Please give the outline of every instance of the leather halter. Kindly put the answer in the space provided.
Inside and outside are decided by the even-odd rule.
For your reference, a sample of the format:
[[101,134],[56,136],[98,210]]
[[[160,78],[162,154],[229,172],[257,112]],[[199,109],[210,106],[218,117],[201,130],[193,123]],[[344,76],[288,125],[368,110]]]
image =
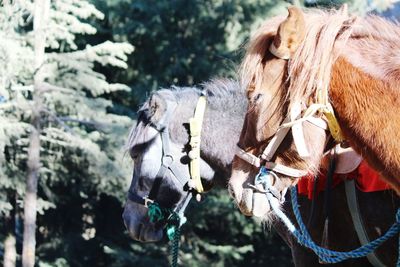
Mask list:
[[[161,185],[163,179],[168,171],[172,174],[175,183],[183,188],[187,193],[180,205],[176,206],[172,211],[175,212],[181,217],[181,225],[186,221],[183,214],[194,192],[201,193],[204,191],[201,181],[200,172],[200,136],[203,118],[205,110],[206,102],[205,97],[202,92],[197,104],[194,117],[190,119],[190,139],[191,151],[188,153],[191,160],[189,167],[190,177],[184,177],[174,163],[175,163],[175,160],[171,152],[168,126],[171,118],[176,110],[177,103],[173,102],[172,106],[167,108],[167,110],[161,122],[157,123],[151,123],[150,125],[159,132],[162,144],[162,153],[161,164],[148,196],[139,196],[136,192],[128,191],[128,199],[136,203],[144,206],[148,208],[150,204],[154,203]],[[132,189],[136,184],[138,179],[133,179],[131,187]]]

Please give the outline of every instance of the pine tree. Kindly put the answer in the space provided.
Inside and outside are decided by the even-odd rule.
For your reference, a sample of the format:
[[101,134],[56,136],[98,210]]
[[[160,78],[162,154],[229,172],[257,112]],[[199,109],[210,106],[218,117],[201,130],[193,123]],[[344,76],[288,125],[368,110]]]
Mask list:
[[[82,174],[86,188],[82,188],[82,195],[87,188],[94,189],[99,195],[103,192],[120,198],[124,193],[120,190],[125,181],[126,171],[118,161],[123,141],[120,133],[128,130],[132,122],[128,117],[115,115],[108,112],[113,103],[105,97],[117,91],[131,89],[125,85],[107,82],[106,77],[97,70],[107,66],[122,68],[126,68],[127,55],[133,51],[133,47],[126,43],[114,43],[109,41],[91,46],[82,46],[77,43],[76,35],[94,34],[97,30],[87,22],[91,19],[103,19],[103,14],[87,1],[69,0],[52,1],[49,6],[48,21],[41,26],[37,23],[37,19],[44,19],[43,11],[36,11],[33,1],[22,0],[5,2],[0,10],[0,61],[3,67],[0,73],[0,118],[2,122],[0,126],[0,162],[1,166],[0,193],[0,212],[7,216],[20,205],[18,200],[16,205],[10,196],[17,194],[19,200],[26,192],[25,203],[25,222],[30,222],[31,238],[29,247],[24,245],[24,251],[30,257],[24,257],[24,266],[34,266],[35,247],[34,235],[36,210],[41,214],[50,208],[57,208],[57,196],[53,191],[53,185],[73,179],[71,173]],[[35,195],[37,188],[39,196],[36,208]],[[29,178],[37,178],[38,188],[35,181]],[[26,190],[24,184],[28,175]],[[38,0],[41,5],[46,2]],[[29,231],[25,228],[26,237]],[[37,43],[41,41],[43,45]]]
[[348,4],[350,12],[359,14],[360,15],[364,15],[370,12],[376,12],[380,13],[392,7],[398,1],[396,0],[338,0],[305,0],[304,3],[306,6],[327,7],[338,7],[346,3]]

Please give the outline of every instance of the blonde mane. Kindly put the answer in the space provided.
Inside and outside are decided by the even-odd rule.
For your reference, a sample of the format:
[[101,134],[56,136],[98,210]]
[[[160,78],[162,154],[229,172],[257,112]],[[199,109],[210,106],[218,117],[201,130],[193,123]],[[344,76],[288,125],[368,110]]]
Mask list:
[[[328,92],[332,67],[338,56],[345,56],[352,64],[366,72],[380,79],[388,79],[399,81],[400,49],[400,29],[398,24],[390,22],[376,16],[369,16],[365,18],[349,15],[341,10],[324,11],[311,9],[304,11],[306,26],[306,35],[304,40],[293,56],[289,61],[288,72],[288,78],[289,86],[286,97],[289,102],[289,108],[296,103],[302,103],[307,104],[311,101],[315,102],[316,91],[320,90]],[[264,67],[264,58],[268,52],[269,46],[277,31],[279,24],[286,18],[282,17],[275,17],[268,20],[258,29],[249,42],[246,54],[240,69],[240,75],[243,88],[253,87],[259,90],[262,83]],[[393,46],[397,46],[398,50],[394,52]]]

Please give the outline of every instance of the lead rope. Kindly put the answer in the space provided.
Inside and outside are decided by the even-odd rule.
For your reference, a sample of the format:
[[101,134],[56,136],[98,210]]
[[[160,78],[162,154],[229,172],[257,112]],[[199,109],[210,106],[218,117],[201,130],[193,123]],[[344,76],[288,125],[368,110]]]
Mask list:
[[[337,263],[345,260],[351,258],[357,258],[364,257],[373,251],[378,247],[384,242],[395,235],[399,233],[400,227],[400,210],[399,208],[396,214],[396,220],[394,223],[384,235],[374,240],[369,243],[351,251],[347,252],[340,252],[327,249],[321,247],[315,244],[312,240],[302,220],[297,199],[297,191],[294,186],[291,190],[292,207],[298,224],[300,229],[296,229],[292,232],[297,239],[299,243],[313,250],[322,261],[328,263]],[[396,267],[400,267],[400,259],[398,258]],[[400,243],[399,248],[400,250]]]
[[172,253],[172,260],[171,267],[177,267],[178,265],[178,256],[180,244],[179,245],[180,239],[180,227],[178,227],[174,232],[173,237],[174,235],[172,242],[172,250],[171,255]]
[[181,223],[183,224],[186,220],[180,217],[179,213],[175,212],[170,209],[161,207],[156,203],[150,203],[148,209],[148,215],[151,223],[156,223],[167,219],[166,227],[166,231],[168,239],[172,241],[171,254],[171,267],[178,267],[178,258],[180,238],[181,230],[180,232]]
[[[288,229],[295,237],[300,244],[313,250],[320,260],[326,263],[337,263],[350,258],[357,258],[364,257],[373,251],[388,239],[399,233],[400,229],[400,207],[396,214],[396,220],[386,233],[382,236],[374,240],[367,244],[348,252],[342,252],[330,250],[319,246],[315,244],[308,232],[300,214],[298,201],[297,200],[297,191],[296,187],[291,187],[291,202],[293,211],[298,225],[300,229],[297,229],[293,223],[290,220],[280,209],[279,201],[267,190],[266,196],[274,212],[285,225]],[[257,178],[260,179],[267,189],[272,186],[269,178],[268,180],[268,174],[276,175],[272,172],[270,172],[262,166]],[[399,255],[396,266],[400,267],[400,255]],[[399,242],[399,252],[400,250],[400,240]]]

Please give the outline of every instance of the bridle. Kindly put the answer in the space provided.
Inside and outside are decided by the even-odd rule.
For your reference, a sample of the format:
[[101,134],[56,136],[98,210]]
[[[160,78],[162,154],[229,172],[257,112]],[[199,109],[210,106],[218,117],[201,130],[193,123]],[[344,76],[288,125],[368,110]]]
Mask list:
[[[325,130],[329,129],[326,122],[323,118],[313,116],[316,111],[309,110],[306,115],[300,118],[300,112],[291,113],[291,116],[287,116],[283,122],[272,137],[271,140],[263,151],[258,157],[248,152],[237,146],[237,150],[236,155],[243,160],[258,168],[262,166],[270,170],[280,174],[283,174],[290,177],[299,178],[307,174],[306,171],[293,168],[271,161],[280,145],[289,132],[290,128],[292,131],[293,139],[300,157],[305,158],[309,156],[308,150],[306,147],[305,140],[302,127],[302,123],[306,121],[321,129]],[[292,118],[296,118],[293,121]]]
[[[177,159],[172,155],[169,134],[169,123],[175,111],[177,104],[176,102],[167,102],[168,105],[165,114],[160,122],[154,123],[150,123],[150,126],[157,130],[161,137],[162,151],[161,165],[148,195],[146,196],[141,196],[131,190],[138,182],[134,174],[130,189],[128,192],[128,199],[149,209],[154,205],[161,207],[164,211],[168,210],[163,222],[170,220],[172,215],[177,215],[179,218],[179,228],[186,220],[184,212],[194,194],[199,194],[204,191],[200,176],[200,144],[202,123],[206,105],[206,99],[204,94],[202,93],[198,100],[194,116],[190,119],[189,124],[190,138],[189,142],[191,149],[188,154],[190,159],[189,168],[190,176],[188,177],[182,174],[176,166]],[[163,180],[168,172],[171,173],[175,183],[187,192],[182,201],[174,209],[168,209],[159,204],[155,201]]]
[[[328,92],[323,90],[317,90],[317,103],[311,105],[305,109],[303,105],[299,103],[293,106],[286,117],[273,136],[271,140],[261,154],[257,156],[248,152],[237,146],[236,156],[256,167],[259,168],[259,172],[255,179],[255,185],[249,186],[263,193],[270,193],[282,203],[284,200],[285,191],[277,195],[278,190],[273,185],[273,181],[278,178],[278,174],[282,174],[289,177],[295,178],[299,178],[307,175],[307,171],[293,168],[270,160],[275,156],[277,150],[291,129],[295,146],[300,157],[305,158],[310,156],[303,133],[303,122],[308,122],[321,129],[325,130],[329,130],[334,139],[339,143],[343,141],[342,135],[332,107],[328,99]],[[279,58],[287,60],[290,59],[290,55],[282,55],[277,53],[273,46],[270,46],[270,52]],[[260,189],[259,184],[263,185],[264,189]]]
[[[252,188],[263,193],[270,193],[274,198],[278,199],[280,203],[284,203],[286,190],[280,192],[274,185],[273,181],[278,179],[278,174],[282,174],[289,177],[295,178],[299,178],[307,175],[307,171],[293,168],[273,161],[271,160],[291,128],[295,145],[300,156],[304,158],[310,156],[306,146],[302,127],[302,123],[306,121],[321,129],[326,130],[328,129],[326,121],[319,117],[312,116],[316,113],[314,112],[300,118],[300,113],[293,115],[293,111],[291,116],[287,116],[273,136],[271,140],[263,151],[259,156],[247,152],[238,146],[237,147],[236,155],[243,160],[260,169],[256,177],[254,185],[248,185]],[[261,189],[259,185],[264,186]],[[295,120],[291,120],[294,116]]]

